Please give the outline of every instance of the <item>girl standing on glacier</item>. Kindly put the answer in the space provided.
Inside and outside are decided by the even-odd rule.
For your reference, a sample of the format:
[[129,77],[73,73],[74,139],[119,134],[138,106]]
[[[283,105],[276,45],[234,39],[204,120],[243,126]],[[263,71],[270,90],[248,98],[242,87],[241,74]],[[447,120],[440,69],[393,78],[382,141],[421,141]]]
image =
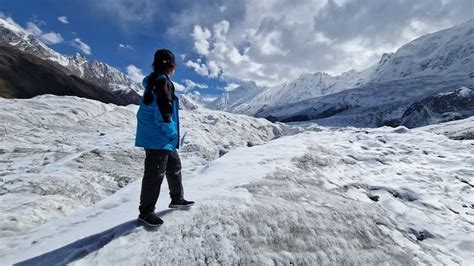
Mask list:
[[146,154],[144,174],[141,189],[138,220],[149,226],[160,226],[164,221],[154,213],[156,203],[159,196],[161,186],[164,176],[166,176],[169,188],[171,200],[169,208],[190,207],[195,202],[185,200],[183,191],[180,159],[177,150],[179,146],[179,103],[173,83],[170,78],[174,73],[176,68],[175,57],[173,53],[165,48],[155,51],[152,73],[143,79],[143,84],[145,91],[137,115],[137,128],[135,146],[144,148]]

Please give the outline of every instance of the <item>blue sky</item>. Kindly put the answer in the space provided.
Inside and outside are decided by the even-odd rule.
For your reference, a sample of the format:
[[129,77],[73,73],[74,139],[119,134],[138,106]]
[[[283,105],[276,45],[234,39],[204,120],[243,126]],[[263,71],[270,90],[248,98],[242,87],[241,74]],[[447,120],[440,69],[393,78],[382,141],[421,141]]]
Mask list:
[[419,36],[453,26],[473,18],[473,0],[423,0],[415,1],[393,0],[263,0],[259,1],[245,0],[240,1],[220,0],[202,1],[180,0],[170,1],[154,0],[0,0],[0,11],[23,27],[35,30],[50,42],[49,46],[63,54],[85,53],[88,58],[100,60],[118,68],[136,78],[140,71],[144,74],[149,73],[154,51],[158,48],[168,48],[175,52],[179,66],[173,80],[192,91],[196,91],[205,96],[214,96],[245,81],[254,81],[261,85],[274,85],[298,77],[301,73],[323,71],[335,75],[353,68],[360,70],[375,64],[383,53],[396,51],[403,44]]

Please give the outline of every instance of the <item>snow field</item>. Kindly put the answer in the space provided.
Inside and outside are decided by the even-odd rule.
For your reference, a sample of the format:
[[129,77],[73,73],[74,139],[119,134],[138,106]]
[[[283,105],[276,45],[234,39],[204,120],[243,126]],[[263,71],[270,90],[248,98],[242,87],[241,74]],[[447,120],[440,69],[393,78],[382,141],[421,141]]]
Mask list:
[[[125,265],[130,263],[153,264],[291,264],[432,264],[467,264],[472,258],[473,237],[472,222],[472,198],[469,185],[457,179],[457,175],[472,180],[472,145],[423,132],[414,132],[405,128],[384,128],[376,130],[340,129],[309,132],[274,140],[264,145],[250,148],[239,148],[212,162],[203,171],[193,174],[185,184],[187,196],[198,200],[198,204],[188,211],[176,212],[164,215],[165,223],[156,233],[141,229],[114,241],[74,264],[77,265],[100,265],[104,264]],[[379,196],[377,203],[368,197]],[[254,155],[251,160],[247,159],[249,153]]]
[[474,140],[474,117],[470,117],[468,118],[444,123],[431,125],[420,128],[420,129],[437,134],[447,136],[452,139],[459,140],[467,139]]
[[[112,108],[113,112],[94,111],[89,107],[91,118],[70,123],[79,139],[71,138],[52,149],[64,148],[66,152],[54,167],[43,166],[26,181],[23,171],[34,167],[27,162],[38,158],[41,150],[50,147],[48,136],[53,139],[49,133],[37,133],[38,143],[29,134],[16,135],[18,143],[26,143],[21,157],[10,140],[0,156],[2,161],[11,161],[1,179],[14,181],[3,183],[2,208],[14,206],[13,201],[21,203],[12,210],[2,210],[2,214],[15,215],[22,210],[38,210],[37,216],[53,212],[50,207],[29,206],[22,201],[42,202],[46,197],[68,195],[69,179],[53,193],[40,196],[28,190],[32,185],[31,180],[46,178],[52,173],[96,173],[96,179],[76,186],[83,191],[98,187],[107,172],[101,170],[112,166],[119,173],[134,172],[136,176],[122,190],[117,188],[99,201],[71,207],[70,213],[62,218],[51,218],[29,231],[23,228],[3,237],[0,246],[2,264],[12,264],[32,258],[29,263],[91,265],[119,265],[142,264],[152,265],[225,264],[396,264],[455,264],[468,265],[473,259],[474,236],[473,224],[474,142],[470,140],[452,140],[445,136],[426,132],[429,128],[410,130],[404,127],[371,129],[355,128],[326,128],[313,125],[301,125],[290,128],[260,120],[205,109],[183,112],[184,128],[188,128],[182,152],[185,198],[198,202],[190,210],[166,211],[169,201],[167,187],[164,183],[156,209],[166,222],[157,231],[149,231],[135,225],[140,187],[141,151],[133,159],[123,155],[133,132],[126,129],[134,126],[126,114],[134,114],[128,107]],[[472,122],[468,119],[437,126],[437,132],[449,133]],[[36,99],[15,102],[17,117],[34,112],[27,107]],[[7,132],[14,127],[20,132],[26,127],[8,121]],[[99,128],[99,138],[90,138],[91,128]],[[73,149],[74,145],[88,151],[85,156]],[[117,128],[106,125],[101,128],[102,123],[117,123]],[[293,134],[302,133],[269,140],[282,134]],[[50,186],[61,184],[59,176]],[[53,198],[50,202],[54,208],[58,201]],[[81,125],[88,125],[83,130],[89,134],[81,133]],[[10,183],[17,184],[18,190],[14,191]],[[77,101],[72,96],[63,101]],[[52,97],[55,104],[63,100]],[[70,195],[71,205],[77,199]],[[38,150],[28,150],[29,145]]]
[[[144,153],[141,149],[134,147],[136,121],[135,114],[138,107],[132,105],[123,107],[75,97],[61,97],[49,95],[27,99],[0,99],[1,119],[3,128],[0,132],[2,146],[0,150],[0,162],[2,166],[0,170],[0,236],[8,236],[25,232],[46,221],[69,214],[73,211],[93,204],[142,177]],[[281,135],[284,127],[261,119],[215,111],[196,110],[192,112],[182,110],[182,125],[183,145],[181,155],[189,158],[189,163],[183,171],[190,171],[238,146],[261,144]]]

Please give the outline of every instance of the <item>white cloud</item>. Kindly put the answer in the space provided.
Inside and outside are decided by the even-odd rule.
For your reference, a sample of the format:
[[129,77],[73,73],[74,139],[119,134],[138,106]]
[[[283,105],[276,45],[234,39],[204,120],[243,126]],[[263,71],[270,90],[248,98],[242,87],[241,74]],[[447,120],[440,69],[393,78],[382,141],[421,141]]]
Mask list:
[[62,43],[64,40],[61,35],[61,34],[54,32],[43,33],[43,32],[37,24],[33,22],[28,22],[27,24],[26,31],[30,34],[35,36],[45,43],[45,44],[49,44],[52,45]]
[[185,63],[185,66],[189,67],[195,70],[195,72],[202,76],[213,78],[215,78],[219,76],[222,72],[222,70],[220,66],[214,61],[209,61],[208,64],[202,63],[201,64],[199,58],[196,62],[189,60]]
[[69,24],[68,17],[66,16],[61,16],[57,18],[58,20],[59,21],[64,24]]
[[193,89],[203,89],[208,88],[208,85],[206,84],[201,83],[197,83],[189,79],[182,80],[184,84],[174,81],[173,82],[174,85],[176,90],[182,92],[186,92]]
[[186,89],[188,90],[196,88],[201,89],[208,88],[208,85],[206,84],[201,83],[197,83],[189,79],[185,79],[184,82]]
[[132,65],[128,65],[126,69],[127,73],[127,76],[132,80],[138,83],[141,83],[145,76],[144,74],[143,76],[142,70],[135,66],[136,65],[130,64]]
[[51,32],[44,34],[41,37],[43,41],[47,44],[56,44],[61,43],[64,41],[62,37],[59,33]]
[[206,97],[201,97],[200,100],[206,102],[211,102],[217,99],[217,97],[213,97],[210,96]]
[[182,92],[186,91],[186,87],[183,85],[175,81],[173,81],[174,86],[176,91],[178,91]]
[[204,55],[208,55],[209,51],[209,43],[208,39],[212,36],[209,30],[204,28],[204,29],[198,25],[196,25],[191,35],[194,39],[195,40],[194,44],[194,48],[198,54]]
[[131,45],[125,44],[120,43],[119,46],[119,48],[128,49],[133,50],[133,47]]
[[[250,79],[263,80],[268,79],[271,75],[265,77],[261,71],[261,66],[251,60],[246,53],[247,49],[241,54],[238,49],[227,37],[230,27],[230,22],[223,20],[213,25],[212,35],[207,38],[210,40],[210,48],[207,54],[200,53],[205,58],[205,62],[203,62],[199,59],[195,61],[188,60],[188,61],[185,65],[195,70],[199,74],[206,77],[215,78],[222,75],[227,78],[244,79]],[[199,27],[201,32],[210,32],[208,29]],[[194,33],[193,36],[196,42],[200,41]]]
[[228,92],[232,91],[241,85],[234,83],[229,83],[224,87],[224,91]]
[[215,24],[214,23],[213,29],[214,35],[216,39],[225,39],[225,35],[228,33],[230,25],[229,21],[225,20],[223,20],[219,22]]
[[[223,1],[218,6],[227,6],[224,12],[211,12],[216,9],[216,5],[208,5],[207,18],[196,16],[185,17],[194,6],[175,15],[180,18],[173,27],[175,35],[187,28],[194,41],[194,48],[202,62],[187,56],[194,64],[187,64],[201,75],[211,77],[211,61],[214,70],[213,75],[230,80],[254,80],[260,85],[273,85],[295,78],[305,72],[315,73],[319,71],[337,74],[353,68],[360,70],[377,63],[381,55],[386,52],[393,52],[402,45],[419,36],[456,25],[472,18],[472,0],[448,0],[438,1],[424,0],[408,2],[401,0],[386,1],[366,0],[351,1],[343,0],[297,0],[298,4],[291,0],[239,1]],[[211,32],[200,39],[197,32],[202,33]]]
[[[202,76],[245,81],[252,80],[261,85],[272,85],[295,78],[304,72],[315,72],[320,71],[336,74],[353,68],[360,69],[376,63],[383,52],[391,52],[416,37],[461,23],[472,18],[472,0],[420,0],[416,1],[396,0],[385,1],[371,0],[350,1],[346,0],[256,0],[177,1],[176,5],[169,5],[163,0],[106,0],[98,1],[88,0],[113,21],[131,32],[152,33],[156,25],[163,25],[163,32],[174,42],[189,41],[190,33],[193,41],[190,45],[197,55],[187,52],[186,65]],[[195,56],[203,59],[200,63]]]
[[217,63],[217,62],[211,60],[208,62],[208,66],[207,66],[209,70],[209,77],[216,77],[220,75],[221,71],[222,71],[220,66]]
[[80,38],[75,38],[71,43],[71,45],[75,47],[84,53],[84,54],[89,55],[91,54],[91,47],[82,41],[81,42]]
[[42,32],[38,25],[33,22],[28,22],[27,25],[26,29],[28,33],[29,33],[36,36],[41,36]]
[[208,76],[209,78],[209,71],[206,65],[205,64],[201,64],[198,62],[194,62],[190,60],[188,60],[185,64],[185,66],[192,68],[196,72],[200,75],[204,76]]

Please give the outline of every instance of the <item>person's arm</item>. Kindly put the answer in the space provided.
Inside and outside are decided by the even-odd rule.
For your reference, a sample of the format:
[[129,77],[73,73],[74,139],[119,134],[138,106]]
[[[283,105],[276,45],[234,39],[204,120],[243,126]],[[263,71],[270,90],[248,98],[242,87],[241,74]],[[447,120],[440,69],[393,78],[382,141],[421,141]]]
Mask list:
[[173,114],[173,107],[172,107],[174,95],[170,85],[170,81],[166,79],[162,78],[159,78],[156,82],[154,89],[157,96],[157,105],[165,123],[169,123],[171,122],[171,118]]
[[[155,121],[161,129],[164,134],[164,136],[168,137],[170,141],[175,139],[178,137],[177,130],[177,126],[172,119],[173,111],[173,100],[174,94],[173,87],[170,81],[166,79],[161,78],[156,81],[156,83],[154,87],[154,91],[157,97],[157,101],[158,109],[155,114]],[[161,115],[162,121],[156,119]]]

